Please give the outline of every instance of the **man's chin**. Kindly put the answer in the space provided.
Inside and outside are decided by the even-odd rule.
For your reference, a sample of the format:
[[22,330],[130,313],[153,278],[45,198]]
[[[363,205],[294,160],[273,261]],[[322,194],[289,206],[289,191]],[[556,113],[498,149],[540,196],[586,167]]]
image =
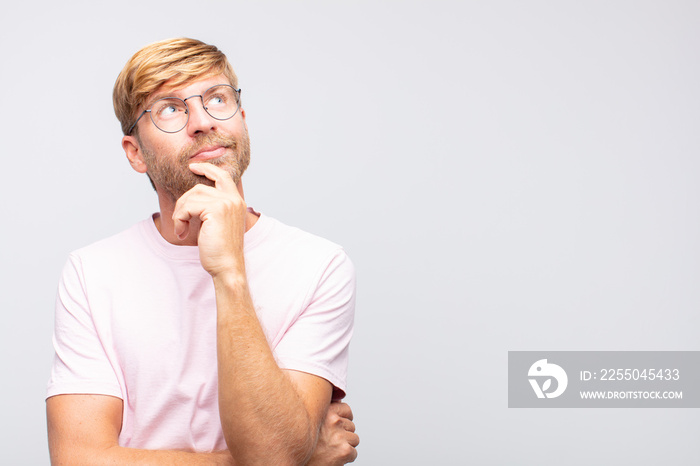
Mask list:
[[[178,171],[172,171],[155,178],[159,181],[159,184],[164,192],[168,193],[170,198],[175,201],[187,192],[199,184],[212,187],[215,187],[215,181],[211,180],[205,176],[196,174],[190,171],[189,168],[183,167],[183,169]],[[229,174],[236,185],[240,183],[240,176],[237,168],[234,164],[230,164],[226,157],[206,161],[223,169]]]
[[213,187],[215,186],[215,182],[201,175],[196,175],[193,172],[187,181],[180,183],[176,186],[171,186],[168,190],[170,193],[172,198],[176,200],[196,186],[200,184]]
[[212,180],[202,175],[197,175],[193,174],[195,178],[194,182],[192,184],[191,188],[198,184],[201,184],[214,187],[216,183]]
[[[192,173],[190,179],[186,183],[182,184],[178,187],[171,187],[172,190],[171,193],[175,199],[177,199],[193,188],[199,184],[212,187],[215,187],[215,181],[212,180],[202,175],[199,175]],[[231,175],[233,180],[237,186],[241,178]]]

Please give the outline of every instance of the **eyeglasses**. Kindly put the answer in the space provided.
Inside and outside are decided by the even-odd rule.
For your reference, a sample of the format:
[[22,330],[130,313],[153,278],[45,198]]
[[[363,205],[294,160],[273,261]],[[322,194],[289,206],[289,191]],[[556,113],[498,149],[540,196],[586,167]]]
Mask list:
[[156,100],[149,109],[143,111],[125,134],[129,135],[144,114],[149,113],[152,121],[159,130],[168,133],[175,133],[181,130],[187,125],[189,118],[189,109],[186,101],[197,96],[201,99],[204,110],[213,118],[217,120],[227,120],[231,118],[238,112],[240,105],[240,89],[234,89],[231,85],[221,84],[210,88],[200,95],[195,95],[182,99],[174,97],[167,97]]

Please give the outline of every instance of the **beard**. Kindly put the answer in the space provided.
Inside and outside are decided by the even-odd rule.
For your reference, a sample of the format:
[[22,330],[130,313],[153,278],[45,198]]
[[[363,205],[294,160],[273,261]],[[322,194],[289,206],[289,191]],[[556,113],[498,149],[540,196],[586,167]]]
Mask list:
[[213,164],[227,171],[237,186],[250,161],[250,143],[247,129],[245,129],[240,139],[216,133],[201,136],[190,145],[185,147],[173,158],[157,154],[141,144],[141,148],[147,167],[147,173],[154,187],[159,187],[175,201],[192,188],[198,184],[214,186],[215,182],[203,176],[193,173],[189,168],[191,157],[204,147],[213,145],[226,147],[227,151],[223,156],[203,162]]

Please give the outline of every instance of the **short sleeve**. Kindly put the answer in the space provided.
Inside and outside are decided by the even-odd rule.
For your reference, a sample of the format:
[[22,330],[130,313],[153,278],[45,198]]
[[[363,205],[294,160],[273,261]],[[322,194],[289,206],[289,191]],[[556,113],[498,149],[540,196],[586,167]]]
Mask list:
[[58,288],[55,311],[55,323],[53,339],[55,354],[47,391],[47,397],[63,394],[103,394],[122,398],[121,388],[98,333],[89,304],[88,294],[79,257],[71,255],[63,270]]
[[340,399],[345,396],[349,350],[349,346],[353,331],[355,306],[355,271],[352,263],[343,250],[336,250],[320,271],[318,278],[309,291],[308,304],[285,334],[275,349],[275,353],[279,366],[283,369],[291,369],[309,373],[325,378],[334,385],[333,399]]

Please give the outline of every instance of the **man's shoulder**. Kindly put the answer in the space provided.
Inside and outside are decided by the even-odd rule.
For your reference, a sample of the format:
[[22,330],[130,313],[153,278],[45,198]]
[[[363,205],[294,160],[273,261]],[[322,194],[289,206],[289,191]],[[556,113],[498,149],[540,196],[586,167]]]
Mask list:
[[122,231],[82,247],[71,252],[72,257],[86,258],[112,256],[119,257],[131,250],[135,250],[142,241],[143,236],[142,231],[145,220],[135,224],[128,228]]
[[292,276],[297,280],[317,280],[320,274],[333,269],[336,275],[350,277],[354,276],[354,267],[343,247],[332,241],[294,226],[288,225],[278,220],[262,215],[258,223],[262,228],[258,231],[253,244],[246,244],[246,268],[254,275],[271,275],[283,277],[285,281],[289,281]]
[[343,250],[343,247],[332,241],[307,231],[295,226],[292,226],[270,217],[260,217],[269,223],[267,233],[265,236],[265,240],[261,242],[262,246],[282,252],[301,254],[307,257],[310,255],[316,257],[325,257]]

